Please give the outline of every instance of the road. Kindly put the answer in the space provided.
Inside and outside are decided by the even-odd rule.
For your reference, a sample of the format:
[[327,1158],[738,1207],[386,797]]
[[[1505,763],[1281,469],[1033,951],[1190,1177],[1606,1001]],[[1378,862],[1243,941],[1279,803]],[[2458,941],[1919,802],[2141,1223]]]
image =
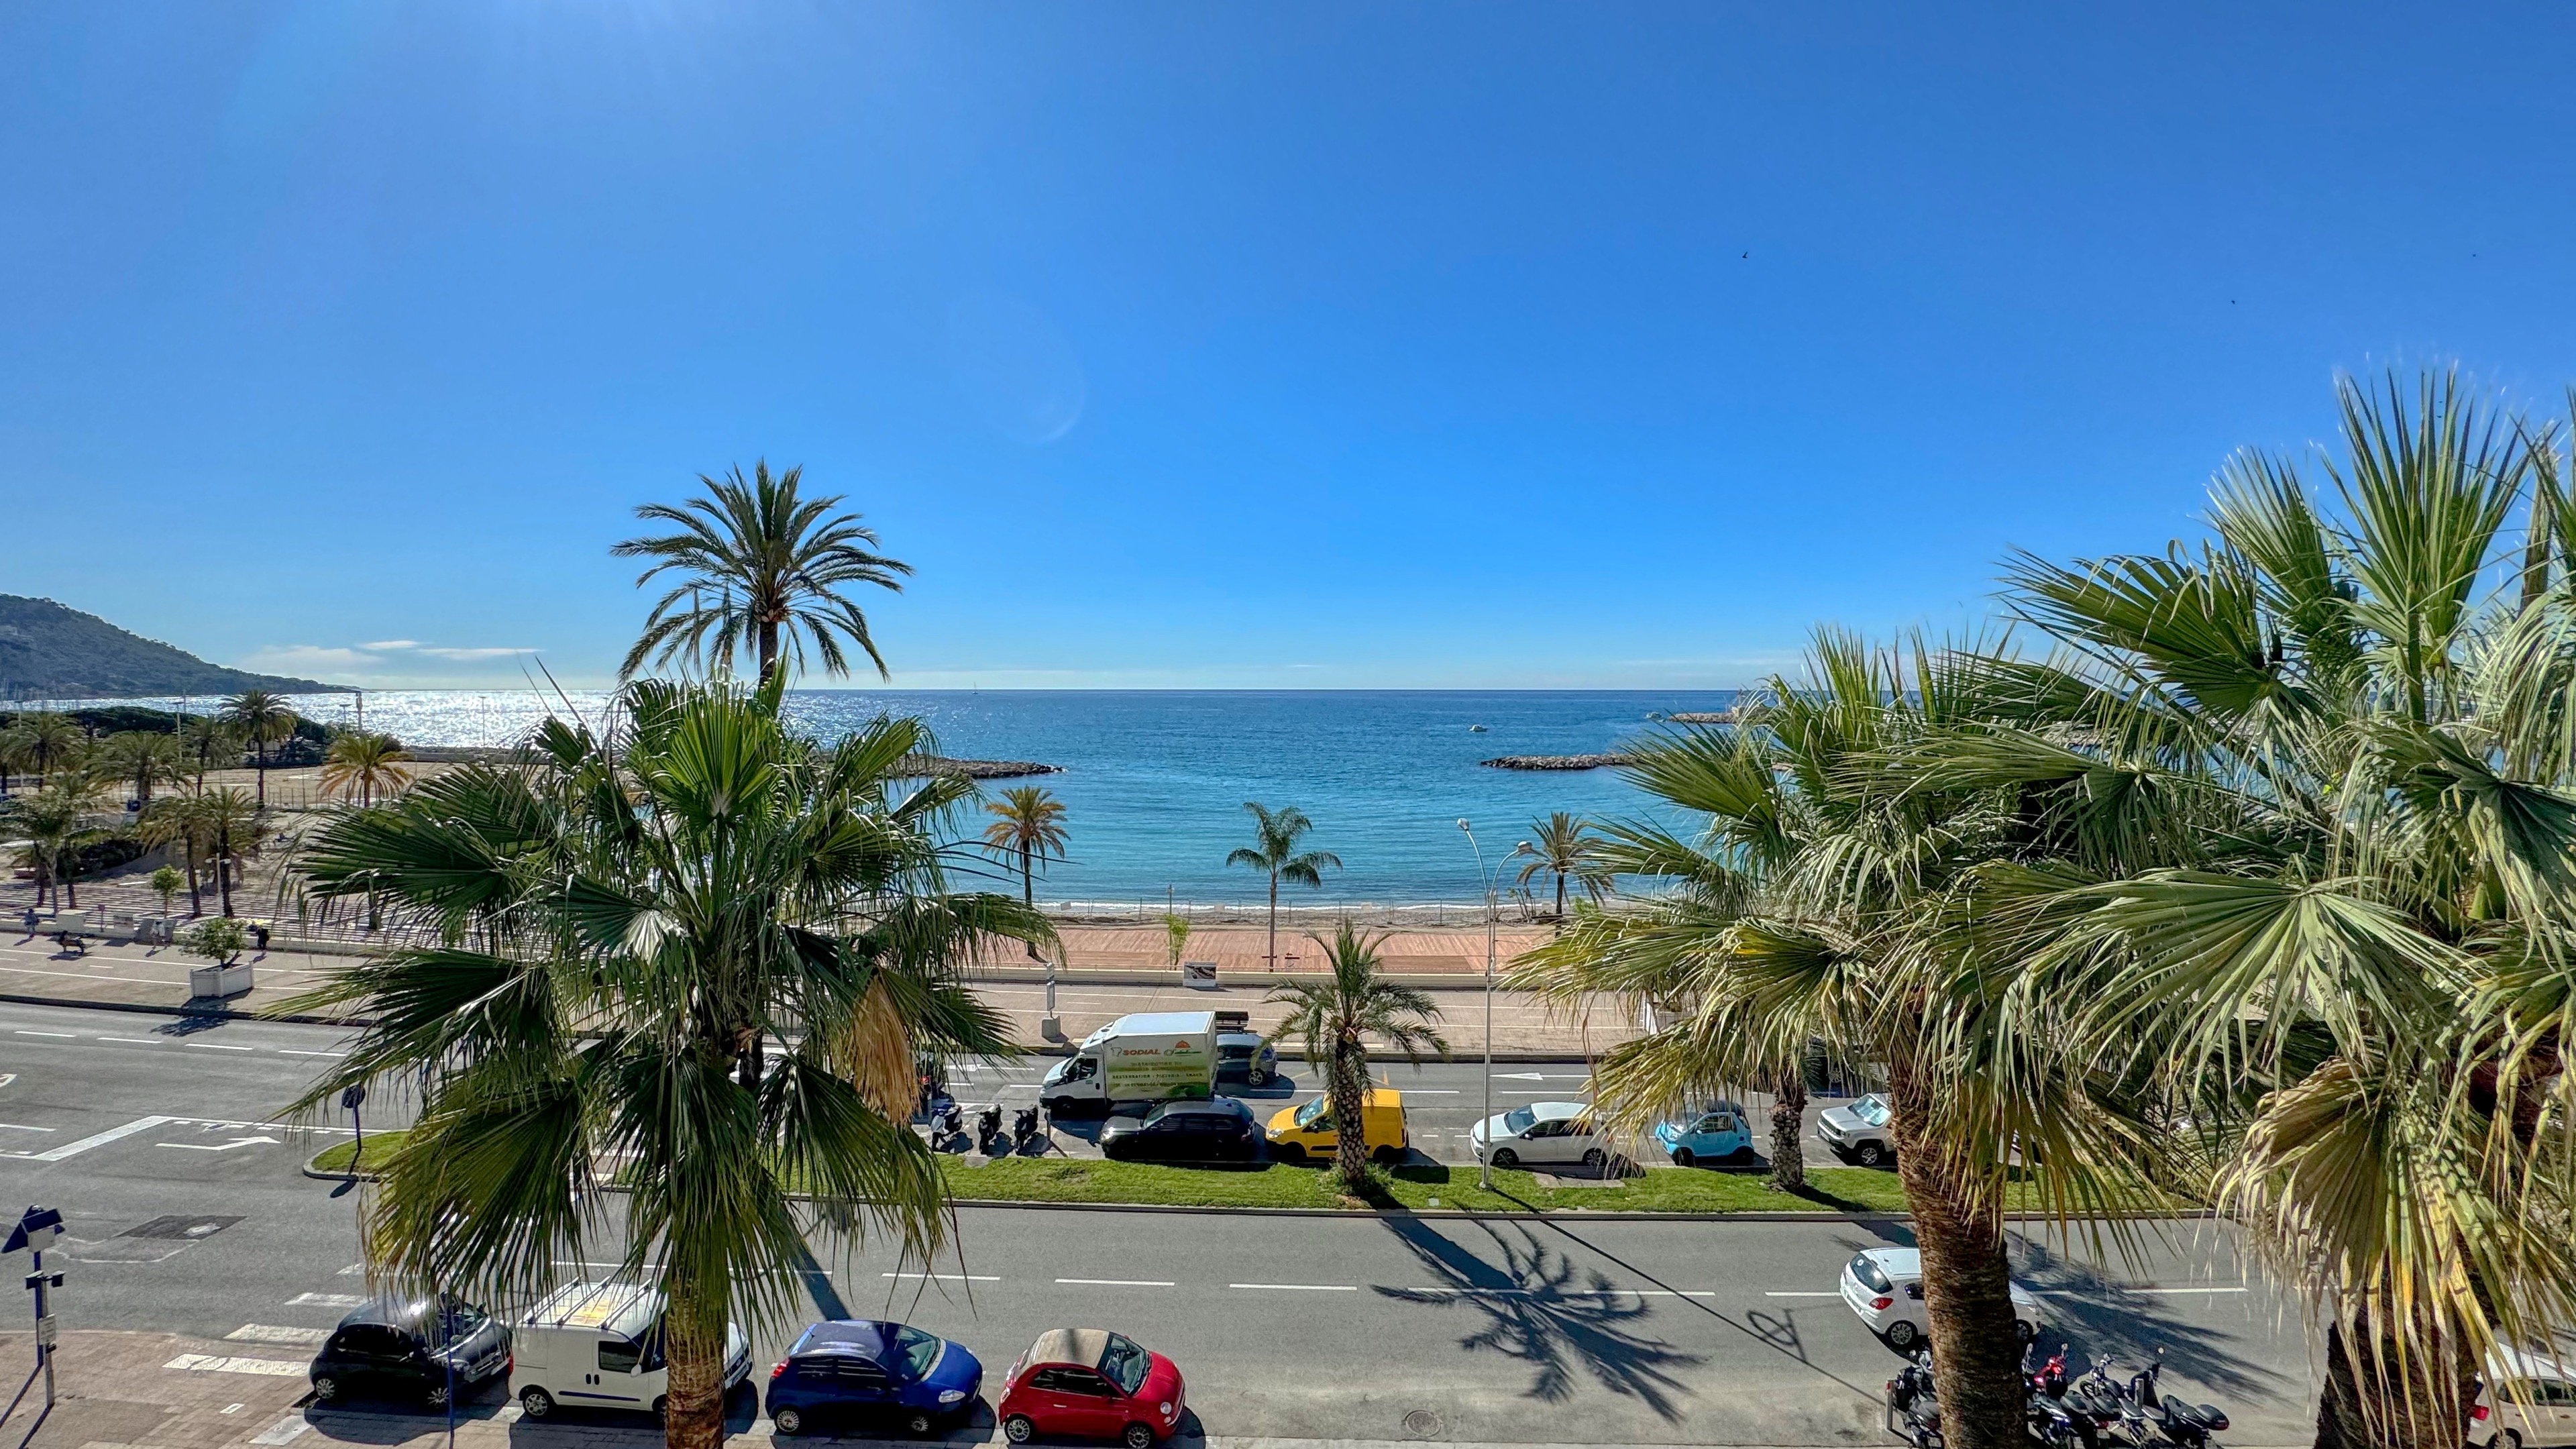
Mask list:
[[[1209,1434],[1346,1439],[1418,1438],[1427,1412],[1453,1440],[1824,1445],[1872,1439],[1878,1392],[1897,1360],[1831,1294],[1840,1263],[1857,1249],[1903,1239],[1902,1230],[1846,1222],[1680,1223],[1561,1217],[1534,1221],[1185,1215],[968,1208],[958,1214],[958,1252],[933,1265],[902,1262],[880,1249],[822,1252],[826,1273],[806,1285],[818,1312],[896,1315],[966,1343],[998,1374],[1042,1328],[1070,1324],[1114,1326],[1175,1357],[1189,1377],[1200,1428]],[[71,1221],[65,1327],[152,1329],[243,1342],[246,1353],[293,1356],[363,1295],[351,1193],[296,1171],[316,1145],[349,1126],[335,1110],[311,1133],[280,1129],[276,1114],[342,1039],[331,1029],[0,1005],[0,1202],[60,1206]],[[2163,1345],[2175,1380],[2232,1410],[2238,1445],[2305,1443],[2308,1370],[2296,1309],[2259,1276],[2242,1276],[2221,1230],[2199,1225],[2113,1269],[2019,1238],[2021,1277],[2045,1294],[2051,1320],[2081,1351],[2130,1359]],[[760,1334],[759,1352],[773,1356],[798,1324]],[[962,1436],[990,1436],[988,1415]]]

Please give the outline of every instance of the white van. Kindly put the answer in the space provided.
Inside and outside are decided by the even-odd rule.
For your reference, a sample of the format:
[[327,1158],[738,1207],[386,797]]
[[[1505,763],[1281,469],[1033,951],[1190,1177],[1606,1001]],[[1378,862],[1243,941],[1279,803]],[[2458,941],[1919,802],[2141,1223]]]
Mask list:
[[1114,1110],[1119,1102],[1154,1103],[1170,1100],[1209,1100],[1213,1094],[1217,1064],[1218,1031],[1214,1012],[1129,1013],[1100,1028],[1084,1040],[1071,1056],[1057,1062],[1039,1083],[1041,1101],[1051,1115],[1061,1117],[1086,1109]]
[[[635,1284],[574,1281],[550,1293],[512,1331],[514,1362],[509,1385],[526,1419],[543,1419],[560,1406],[662,1412],[668,1384],[660,1330],[666,1300],[657,1288]],[[750,1360],[748,1339],[739,1324],[728,1324],[723,1382],[727,1393],[749,1376]]]

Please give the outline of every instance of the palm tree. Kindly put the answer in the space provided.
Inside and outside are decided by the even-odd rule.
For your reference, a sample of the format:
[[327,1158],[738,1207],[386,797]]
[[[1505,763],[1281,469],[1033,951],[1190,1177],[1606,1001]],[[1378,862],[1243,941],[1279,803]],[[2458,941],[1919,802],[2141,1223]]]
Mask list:
[[137,836],[146,846],[174,848],[184,869],[191,902],[191,919],[203,916],[200,865],[206,860],[214,842],[209,817],[205,808],[205,793],[200,789],[184,795],[166,796],[144,812],[137,823]]
[[830,675],[845,676],[849,668],[838,639],[845,637],[889,678],[863,612],[841,591],[862,584],[898,591],[911,566],[868,551],[880,543],[856,513],[833,513],[842,496],[800,499],[800,467],[773,478],[762,459],[747,480],[736,466],[724,479],[699,476],[706,493],[684,505],[650,504],[637,508],[639,518],[678,525],[679,533],[630,539],[612,546],[612,555],[656,560],[636,581],[639,587],[666,570],[679,570],[682,580],[657,602],[641,635],[621,666],[620,679],[631,679],[650,656],[659,665],[681,658],[693,667],[729,667],[737,652],[749,648],[765,681],[784,654],[801,669],[808,640]]
[[110,832],[91,824],[102,791],[97,781],[74,772],[60,775],[38,789],[12,798],[0,820],[26,840],[19,857],[34,872],[38,905],[46,904],[51,887],[59,886],[66,906],[77,909],[78,851],[109,836]]
[[[1062,858],[1068,834],[1063,824],[1067,807],[1043,787],[1016,787],[1003,790],[1001,799],[987,802],[985,810],[996,818],[985,827],[982,838],[987,849],[1003,856],[1016,853],[1023,882],[1023,904],[1033,910],[1033,863],[1051,857]],[[1030,948],[1033,958],[1036,953],[1034,944]]]
[[[417,1123],[366,1208],[365,1246],[381,1277],[518,1301],[555,1283],[560,1262],[613,1254],[666,1295],[667,1442],[679,1449],[719,1446],[726,1335],[736,1318],[774,1324],[799,1306],[810,1253],[800,1215],[836,1236],[884,1232],[927,1261],[950,1227],[938,1160],[906,1125],[916,1095],[916,1053],[1009,1056],[1005,1022],[967,987],[959,970],[989,937],[1046,938],[1046,922],[1007,895],[949,893],[935,831],[972,786],[938,779],[897,794],[901,758],[927,740],[917,721],[880,719],[828,751],[788,733],[778,715],[784,672],[749,691],[728,683],[634,686],[608,736],[549,721],[519,767],[473,765],[430,780],[379,810],[338,814],[312,832],[292,869],[306,891],[328,899],[381,891],[392,913],[442,945],[380,953],[287,1009],[340,1011],[373,1021],[300,1104],[313,1111],[352,1084],[398,1082],[417,1094]],[[736,1068],[765,1036],[783,1043],[775,1067],[746,1082]],[[594,1165],[614,1162],[619,1192],[601,1195]]]
[[1513,854],[1526,859],[1515,880],[1525,888],[1538,875],[1553,873],[1555,880],[1555,918],[1562,923],[1566,913],[1566,885],[1571,876],[1596,902],[1600,900],[1606,879],[1598,863],[1598,842],[1583,819],[1561,810],[1532,823],[1532,837],[1520,843]]
[[191,804],[198,817],[195,827],[203,831],[215,875],[220,912],[226,918],[233,917],[233,890],[242,860],[259,849],[267,830],[268,816],[263,803],[234,785],[197,793]]
[[1308,1060],[1321,1066],[1336,1139],[1336,1176],[1344,1192],[1356,1195],[1365,1190],[1368,1152],[1362,1127],[1368,1088],[1366,1045],[1372,1037],[1404,1052],[1408,1061],[1418,1063],[1425,1047],[1446,1058],[1448,1044],[1429,1027],[1441,1014],[1427,993],[1392,983],[1383,977],[1379,949],[1385,936],[1364,936],[1344,919],[1329,942],[1320,935],[1309,937],[1325,949],[1329,976],[1321,981],[1274,985],[1267,999],[1289,1009],[1272,1039],[1295,1038],[1302,1042]]
[[221,755],[237,760],[244,741],[220,716],[191,716],[184,719],[177,732],[187,757],[194,763],[194,786],[202,790],[205,776],[214,757]]
[[378,792],[390,793],[410,786],[414,773],[401,765],[412,758],[391,735],[352,731],[335,736],[326,754],[320,777],[324,790],[345,800],[354,794],[361,809],[371,807]]
[[45,712],[21,715],[9,731],[20,743],[21,767],[41,781],[46,777],[78,760],[87,746],[88,737],[76,721],[63,714]]
[[264,805],[268,745],[292,735],[298,718],[282,696],[267,691],[254,689],[242,692],[226,701],[217,717],[255,747],[257,798]]
[[12,774],[31,773],[34,769],[34,743],[33,732],[14,722],[0,730],[0,800],[9,797]]
[[1297,842],[1313,825],[1297,807],[1287,807],[1275,812],[1260,803],[1246,802],[1244,808],[1256,820],[1256,846],[1232,850],[1225,863],[1266,873],[1269,892],[1268,969],[1277,970],[1276,927],[1279,887],[1283,882],[1321,889],[1321,869],[1340,869],[1342,864],[1336,854],[1322,851],[1297,852]]
[[186,759],[180,743],[174,734],[154,731],[125,731],[108,737],[100,745],[101,765],[132,784],[134,797],[144,808],[151,806],[155,784],[182,779]]

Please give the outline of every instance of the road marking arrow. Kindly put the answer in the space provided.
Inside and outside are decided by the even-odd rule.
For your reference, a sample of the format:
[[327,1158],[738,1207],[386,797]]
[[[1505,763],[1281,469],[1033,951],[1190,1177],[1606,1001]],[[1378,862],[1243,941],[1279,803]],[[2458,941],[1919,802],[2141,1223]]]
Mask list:
[[277,1144],[281,1140],[271,1136],[261,1135],[236,1139],[220,1145],[187,1144],[179,1143],[160,1143],[155,1146],[213,1152],[221,1152],[262,1143]]

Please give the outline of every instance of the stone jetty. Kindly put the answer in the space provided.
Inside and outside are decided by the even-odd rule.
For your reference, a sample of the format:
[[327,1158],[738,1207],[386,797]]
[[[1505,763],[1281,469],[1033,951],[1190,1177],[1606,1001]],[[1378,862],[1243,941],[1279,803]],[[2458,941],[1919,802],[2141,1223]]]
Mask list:
[[1612,753],[1556,756],[1505,756],[1480,761],[1483,766],[1512,770],[1531,771],[1572,771],[1621,766],[1629,763],[1629,756]]

